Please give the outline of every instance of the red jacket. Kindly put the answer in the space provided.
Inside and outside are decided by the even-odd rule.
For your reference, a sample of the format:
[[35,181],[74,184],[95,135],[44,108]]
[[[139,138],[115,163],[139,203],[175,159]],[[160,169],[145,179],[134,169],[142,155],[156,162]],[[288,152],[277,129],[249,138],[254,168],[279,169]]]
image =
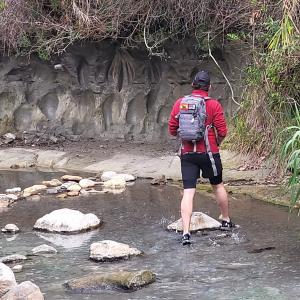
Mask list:
[[[222,106],[216,99],[207,99],[206,102],[206,110],[207,116],[206,125],[212,124],[215,128],[210,128],[208,134],[208,138],[212,153],[218,153],[219,151],[216,134],[220,137],[225,137],[227,133],[227,127]],[[171,112],[169,122],[169,133],[174,136],[176,136],[179,125],[179,120],[175,117],[178,115],[180,108],[180,103],[183,98],[179,98],[175,103]],[[184,141],[182,147],[182,154],[189,152],[193,152],[194,147],[192,142]],[[196,151],[199,152],[206,152],[206,148],[204,140],[200,140],[197,144]],[[191,95],[196,95],[204,97],[208,97],[208,92],[201,90],[194,90]]]

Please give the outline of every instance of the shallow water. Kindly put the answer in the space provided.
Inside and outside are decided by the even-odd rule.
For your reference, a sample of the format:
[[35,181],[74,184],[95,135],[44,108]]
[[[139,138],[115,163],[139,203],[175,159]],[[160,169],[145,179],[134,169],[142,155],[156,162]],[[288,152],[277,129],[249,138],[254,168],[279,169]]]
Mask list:
[[[174,232],[165,231],[166,225],[179,217],[180,192],[178,188],[169,186],[163,187],[153,187],[146,181],[139,181],[129,187],[120,195],[106,194],[63,200],[58,200],[53,196],[42,197],[41,201],[20,201],[7,211],[0,213],[0,224],[1,228],[8,223],[14,223],[23,231],[14,237],[0,234],[0,256],[16,253],[27,253],[34,247],[44,243],[55,247],[60,252],[52,257],[34,257],[23,263],[23,272],[15,274],[18,282],[30,280],[37,284],[45,295],[45,299],[99,299],[103,300],[128,299],[220,299],[229,300],[252,299],[300,299],[300,218],[289,214],[286,209],[267,204],[242,196],[230,198],[231,211],[235,222],[242,226],[229,237],[217,237],[223,232],[217,231],[210,231],[193,235],[193,243],[191,247],[182,247],[179,242],[180,235]],[[133,293],[124,293],[116,291],[103,291],[97,295],[76,295],[66,293],[62,285],[66,280],[92,272],[120,270],[128,270],[150,269],[158,275],[157,282]],[[41,233],[32,231],[32,226],[39,217],[56,209],[65,207],[77,209],[84,213],[93,212],[104,221],[104,225],[95,231],[73,236],[65,236]],[[104,239],[109,239],[130,244],[145,252],[144,256],[125,261],[110,263],[97,263],[88,260],[90,243]],[[39,182],[44,179],[57,178],[58,174],[36,172],[32,173],[24,172],[2,172],[0,176],[0,192],[9,187],[18,186],[25,187]],[[194,210],[200,210],[216,218],[219,213],[212,197],[197,193]],[[275,249],[256,253],[258,248],[275,247]]]

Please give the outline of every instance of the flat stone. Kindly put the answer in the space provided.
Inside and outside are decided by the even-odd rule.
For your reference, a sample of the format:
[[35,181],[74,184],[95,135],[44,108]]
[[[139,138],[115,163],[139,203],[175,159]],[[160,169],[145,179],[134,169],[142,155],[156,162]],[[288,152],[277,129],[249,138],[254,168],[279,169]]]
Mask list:
[[78,293],[82,294],[89,293],[96,293],[104,289],[120,289],[126,291],[134,291],[142,287],[152,283],[156,280],[156,275],[152,272],[148,270],[141,270],[143,271],[132,272],[120,271],[122,272],[102,273],[97,273],[88,275],[68,281],[64,285],[68,290],[74,293]]
[[86,231],[100,226],[101,221],[99,219],[96,215],[90,213],[88,214],[84,214],[79,211],[65,208],[61,209],[58,209],[44,216],[37,220],[33,229],[46,231],[50,232],[63,233],[76,233]]
[[0,258],[0,262],[5,263],[10,263],[22,261],[27,260],[27,257],[23,255],[17,254],[13,254],[11,255],[10,255]]
[[57,179],[53,179],[49,181],[43,181],[42,184],[47,186],[48,187],[57,187],[63,184],[62,183],[62,182]]
[[68,193],[61,193],[63,194],[59,194],[57,197],[57,198],[62,199],[64,199],[68,197]]
[[77,196],[81,193],[78,191],[71,191],[66,194],[71,197]]
[[124,178],[122,177],[114,176],[113,178],[109,179],[110,180],[104,182],[103,184],[105,188],[116,189],[122,189],[126,187],[126,182]]
[[1,297],[12,288],[17,285],[13,271],[7,266],[3,263],[0,262],[0,298],[2,299]]
[[[192,215],[190,227],[190,231],[193,232],[200,230],[209,229],[218,229],[221,225],[221,223],[207,215],[201,212],[194,212]],[[182,219],[179,219],[173,223],[169,225],[168,225],[167,229],[170,230],[182,231]]]
[[15,233],[19,232],[19,228],[14,224],[8,224],[2,229],[1,230],[2,232],[7,233]]
[[2,300],[44,300],[43,294],[41,292],[38,286],[34,284],[30,281],[25,281],[9,290],[1,299]]
[[49,246],[45,244],[38,246],[32,249],[32,253],[36,255],[39,254],[56,254],[57,252],[57,250],[53,247]]
[[87,179],[83,179],[79,181],[79,185],[83,188],[87,188],[95,186],[96,184],[93,180]]
[[79,176],[69,175],[65,175],[60,178],[64,181],[74,181],[78,182],[83,178]]
[[32,195],[37,194],[42,191],[47,189],[47,186],[43,185],[34,185],[30,187],[24,189],[23,194],[24,197],[28,197]]
[[15,188],[6,189],[5,193],[6,192],[8,194],[12,194],[16,193],[21,192],[21,188],[19,187],[13,187]]
[[127,259],[132,256],[142,255],[142,252],[135,248],[132,248],[128,245],[123,243],[119,243],[114,241],[108,240],[103,240],[105,241],[96,242],[91,244],[90,249],[90,259],[97,261],[103,262],[106,261],[110,261],[122,259]]

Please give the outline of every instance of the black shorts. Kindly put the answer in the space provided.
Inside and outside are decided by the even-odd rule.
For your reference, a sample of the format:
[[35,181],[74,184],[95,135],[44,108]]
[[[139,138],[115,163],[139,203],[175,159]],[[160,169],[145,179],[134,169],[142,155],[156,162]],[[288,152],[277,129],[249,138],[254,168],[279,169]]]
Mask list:
[[213,155],[213,159],[214,158],[218,176],[214,176],[212,165],[208,153],[188,153],[181,155],[181,169],[183,184],[184,189],[192,188],[196,188],[197,179],[200,178],[200,170],[203,178],[208,178],[212,185],[216,185],[222,183],[222,164],[219,152],[214,154]]

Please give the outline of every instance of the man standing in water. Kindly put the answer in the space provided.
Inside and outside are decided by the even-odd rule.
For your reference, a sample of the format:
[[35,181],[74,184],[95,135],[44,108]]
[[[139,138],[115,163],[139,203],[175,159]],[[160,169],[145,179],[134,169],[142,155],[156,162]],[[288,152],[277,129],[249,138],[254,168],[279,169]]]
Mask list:
[[[178,99],[175,103],[171,112],[169,122],[169,133],[174,136],[180,135],[182,141],[180,153],[181,165],[181,169],[184,191],[181,203],[181,213],[183,225],[182,245],[188,245],[191,243],[189,230],[193,206],[193,201],[196,189],[197,180],[200,176],[200,170],[202,173],[202,177],[209,179],[211,185],[221,212],[220,219],[222,224],[220,229],[229,230],[235,226],[231,221],[229,216],[228,197],[222,179],[222,165],[218,147],[225,137],[227,133],[227,127],[222,107],[220,103],[216,100],[208,97],[208,92],[210,88],[210,75],[205,71],[200,71],[196,75],[192,83],[193,91],[191,95]],[[195,129],[196,125],[203,128],[199,135],[199,128]],[[194,132],[198,131],[196,138]]]

